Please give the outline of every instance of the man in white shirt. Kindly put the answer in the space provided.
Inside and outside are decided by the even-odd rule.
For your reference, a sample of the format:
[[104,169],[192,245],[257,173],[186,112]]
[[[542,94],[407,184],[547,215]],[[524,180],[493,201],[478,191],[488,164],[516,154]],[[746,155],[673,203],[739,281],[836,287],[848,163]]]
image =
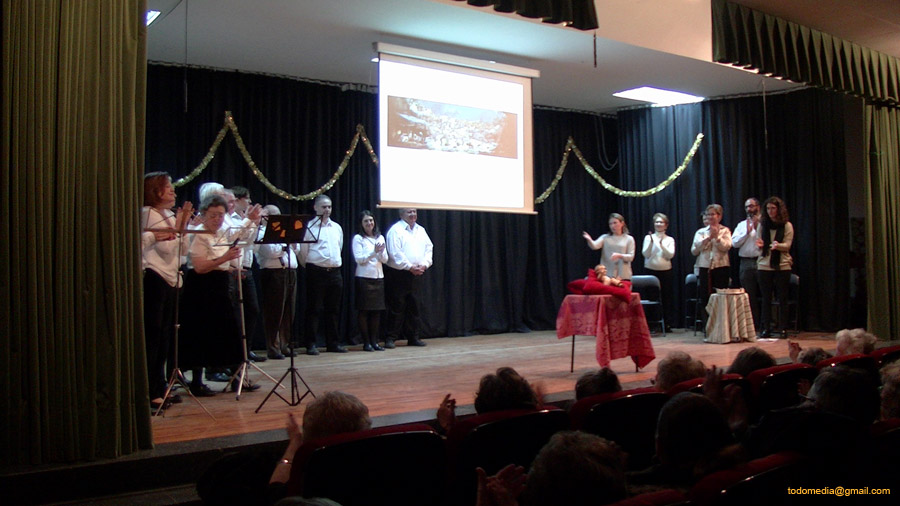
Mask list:
[[315,199],[314,208],[317,217],[310,222],[306,232],[306,239],[318,238],[317,242],[300,244],[299,261],[306,269],[307,292],[305,320],[306,350],[307,355],[318,355],[317,342],[317,332],[320,327],[325,335],[328,352],[346,353],[347,349],[340,345],[338,333],[338,317],[341,301],[343,280],[340,270],[342,263],[341,253],[343,242],[343,231],[339,224],[330,219],[332,208],[332,201],[327,195],[320,195]]
[[744,205],[746,213],[746,219],[736,224],[732,237],[732,244],[734,248],[738,248],[738,254],[740,258],[740,267],[739,276],[741,285],[748,295],[754,322],[759,322],[759,290],[757,276],[757,261],[761,251],[756,242],[760,216],[760,205],[758,199],[751,197],[746,200]]
[[389,314],[385,344],[385,348],[394,348],[394,340],[406,338],[408,346],[426,346],[425,342],[419,339],[422,325],[419,309],[418,293],[425,271],[433,265],[433,244],[424,227],[417,224],[417,210],[412,208],[399,209],[400,220],[391,227],[386,236],[386,242],[389,259],[384,270],[385,278],[385,289]]
[[[295,250],[299,246],[286,244],[273,243],[258,245],[256,253],[260,269],[260,276],[262,292],[264,327],[267,344],[267,356],[271,359],[281,360],[292,353],[291,346],[297,287],[297,274],[298,262]],[[273,205],[267,205],[264,209],[265,216],[281,214],[279,208]]]

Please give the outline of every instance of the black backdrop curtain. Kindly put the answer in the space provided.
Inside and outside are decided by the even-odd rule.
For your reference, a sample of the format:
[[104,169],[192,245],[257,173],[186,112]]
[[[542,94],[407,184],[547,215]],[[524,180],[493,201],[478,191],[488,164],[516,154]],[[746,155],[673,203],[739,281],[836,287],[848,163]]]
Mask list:
[[[597,254],[588,250],[580,236],[582,229],[597,235],[606,229],[606,214],[619,206],[618,198],[598,186],[572,156],[564,181],[545,203],[537,206],[536,216],[428,210],[419,212],[419,223],[427,229],[435,245],[435,266],[425,275],[423,320],[428,323],[423,336],[449,336],[554,328],[556,313],[568,280],[583,276],[585,268],[597,262]],[[339,165],[359,123],[364,126],[373,144],[377,146],[376,95],[361,91],[343,91],[341,87],[252,74],[153,65],[148,65],[146,171],[165,170],[177,178],[185,175],[202,160],[223,124],[225,110],[232,112],[246,146],[258,166],[276,186],[294,195],[311,192],[326,182]],[[616,159],[617,139],[614,120],[588,114],[537,109],[534,116],[536,194],[542,192],[558,168],[568,136],[572,136],[588,160],[613,183],[618,184],[618,170],[607,172],[600,168],[601,145],[609,159]],[[344,301],[342,305],[341,330],[349,342],[356,334],[353,300],[353,264],[349,240],[356,231],[356,220],[361,209],[372,209],[383,233],[397,218],[396,210],[376,209],[378,192],[377,170],[361,144],[342,177],[328,193],[334,204],[333,218],[344,227]],[[277,204],[283,212],[310,212],[311,202],[286,201],[269,192],[253,176],[229,133],[203,175],[179,190],[179,199],[197,200],[197,188],[205,181],[247,186],[255,202]],[[305,304],[303,281],[298,304]]]
[[[775,194],[785,199],[795,231],[793,247],[794,271],[801,279],[800,328],[811,330],[836,330],[847,326],[849,319],[849,229],[843,103],[854,98],[814,89],[773,96],[715,100],[690,105],[622,111],[617,115],[624,186],[629,189],[647,189],[667,177],[679,164],[699,131],[706,136],[689,169],[668,189],[650,198],[625,200],[623,210],[638,244],[650,228],[651,214],[663,211],[671,220],[669,232],[676,240],[676,279],[682,280],[693,268],[694,258],[689,251],[694,232],[701,227],[700,214],[708,203],[720,203],[724,208],[723,223],[732,229],[745,215],[742,202],[751,195],[764,199]],[[732,251],[732,283],[738,287],[737,255]],[[644,270],[641,262],[636,262],[636,273]]]

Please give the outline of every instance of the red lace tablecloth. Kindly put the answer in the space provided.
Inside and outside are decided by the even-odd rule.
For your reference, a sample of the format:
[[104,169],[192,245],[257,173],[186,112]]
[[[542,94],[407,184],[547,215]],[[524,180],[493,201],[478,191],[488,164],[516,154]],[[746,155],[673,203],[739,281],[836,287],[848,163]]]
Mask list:
[[638,368],[642,368],[651,362],[655,357],[644,312],[641,305],[639,294],[633,293],[630,301],[626,302],[616,297],[608,295],[567,295],[560,307],[556,321],[557,336],[561,339],[569,336],[580,335],[596,336],[596,359],[601,367],[607,367],[612,360],[630,356]]

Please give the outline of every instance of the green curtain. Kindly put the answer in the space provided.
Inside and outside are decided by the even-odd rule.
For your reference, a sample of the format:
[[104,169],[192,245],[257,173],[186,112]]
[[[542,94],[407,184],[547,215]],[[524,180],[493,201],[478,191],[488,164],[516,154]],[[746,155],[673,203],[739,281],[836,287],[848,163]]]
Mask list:
[[867,206],[867,220],[866,233],[867,251],[868,329],[879,337],[893,340],[900,339],[900,269],[900,197],[900,117],[900,108],[867,105],[865,109],[866,145],[867,160],[866,171]]
[[857,95],[874,102],[900,104],[900,59],[789,21],[724,0],[712,0],[712,25],[713,61],[755,69],[764,74],[771,74],[798,82]]
[[6,376],[0,384],[0,458],[4,464],[34,464],[114,457],[152,446],[143,339],[138,213],[142,195],[145,106],[146,52],[145,1],[95,0],[4,0],[2,10],[2,175],[0,179],[0,252],[0,294],[0,368]]

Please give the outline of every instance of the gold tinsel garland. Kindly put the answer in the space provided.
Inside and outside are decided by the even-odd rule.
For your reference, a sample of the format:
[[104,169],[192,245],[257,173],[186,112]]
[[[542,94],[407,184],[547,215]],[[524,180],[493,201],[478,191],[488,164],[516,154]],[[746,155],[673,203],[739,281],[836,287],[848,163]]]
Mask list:
[[[314,191],[303,195],[293,195],[273,185],[255,164],[242,139],[230,111],[226,111],[224,124],[206,155],[198,166],[193,169],[188,175],[173,182],[173,187],[179,187],[189,183],[204,171],[215,155],[228,130],[232,132],[239,150],[253,173],[261,183],[273,193],[285,199],[301,201],[313,199],[331,188],[342,175],[355,151],[361,139],[369,155],[376,167],[380,163],[362,125],[358,124],[356,128],[357,132],[353,138],[345,155],[337,170],[327,182]],[[681,165],[666,179],[654,187],[647,190],[639,191],[622,190],[606,182],[587,162],[571,137],[568,139],[560,166],[553,180],[547,189],[534,200],[536,204],[543,203],[556,188],[562,177],[568,162],[569,153],[574,152],[585,170],[606,189],[620,196],[629,197],[645,197],[659,192],[676,180],[684,171],[699,147],[704,135],[699,133]]]
[[180,187],[190,182],[202,172],[213,158],[228,129],[232,132],[239,150],[252,172],[262,184],[273,193],[285,199],[302,201],[313,199],[331,188],[342,175],[355,151],[361,138],[373,163],[378,167],[378,159],[362,125],[357,124],[357,131],[339,167],[329,180],[315,191],[301,195],[293,195],[276,187],[268,179],[256,165],[246,147],[240,135],[230,111],[225,112],[225,123],[201,163],[186,176],[172,183],[174,187]]
[[574,151],[585,170],[593,177],[606,189],[620,196],[627,197],[646,197],[659,192],[676,180],[684,171],[699,147],[704,135],[699,133],[681,165],[666,179],[654,187],[643,191],[622,190],[608,183],[591,167],[575,144],[572,138],[568,139],[560,166],[553,180],[547,189],[535,199],[535,203],[539,204],[546,200],[556,188],[564,173],[570,152]]

